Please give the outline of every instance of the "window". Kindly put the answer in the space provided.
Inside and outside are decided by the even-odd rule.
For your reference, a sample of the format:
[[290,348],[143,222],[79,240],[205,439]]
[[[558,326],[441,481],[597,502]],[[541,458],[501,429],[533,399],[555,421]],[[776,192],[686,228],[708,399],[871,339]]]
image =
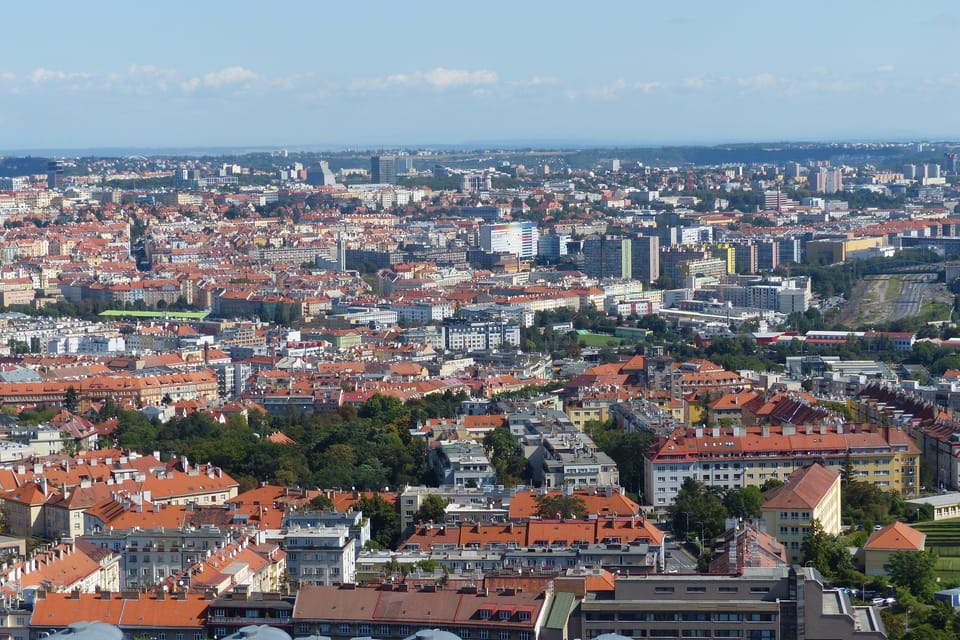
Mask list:
[[721,593],[737,593],[739,590],[739,588],[734,586],[733,587],[729,586],[720,586],[718,590]]
[[742,630],[736,629],[728,629],[724,630],[714,630],[714,637],[725,638],[740,638],[743,634]]
[[770,587],[751,587],[751,593],[768,593],[770,589],[768,588]]
[[674,593],[674,587],[655,587],[655,593],[660,594],[670,594]]
[[709,638],[711,634],[710,630],[704,629],[685,629],[681,633],[682,637],[689,638]]
[[749,630],[748,633],[748,640],[775,640],[776,636],[774,630]]
[[167,634],[164,632],[159,632],[157,635],[157,640],[167,640]]
[[510,632],[508,631],[503,630],[498,632],[498,640],[510,640]]
[[705,612],[683,612],[680,618],[684,621],[709,621],[709,615]]
[[370,636],[372,627],[370,625],[362,624],[358,626],[358,634],[362,636]]
[[487,629],[480,629],[479,632],[479,640],[489,640],[489,630]]
[[751,613],[746,615],[746,620],[749,622],[773,622],[776,618],[775,614],[769,613]]
[[491,618],[491,610],[487,609],[482,609],[479,611],[479,615],[480,619],[486,620]]
[[700,586],[689,586],[685,588],[687,593],[706,593],[706,587]]
[[404,637],[406,637],[410,635],[410,627],[405,625],[401,625],[403,626],[400,626],[400,635]]
[[178,632],[176,635],[176,640],[185,640],[185,634],[182,632]]
[[379,635],[386,637],[390,635],[390,627],[387,625],[380,625],[379,628]]
[[347,635],[351,633],[351,629],[349,624],[340,624],[339,627],[339,633],[342,635]]
[[742,621],[742,614],[738,613],[726,613],[714,613],[714,621],[719,622],[738,622]]

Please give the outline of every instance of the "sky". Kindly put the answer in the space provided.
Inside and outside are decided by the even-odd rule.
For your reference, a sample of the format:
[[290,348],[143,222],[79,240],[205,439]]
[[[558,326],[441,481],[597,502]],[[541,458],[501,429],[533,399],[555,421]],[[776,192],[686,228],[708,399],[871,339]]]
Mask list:
[[528,0],[470,2],[419,0],[262,1],[168,0],[164,2],[51,0],[41,3],[5,3],[0,41],[0,152],[57,149],[134,148],[389,148],[401,146],[633,146],[783,141],[957,140],[960,102],[960,2],[936,0],[919,3],[883,0],[807,0],[799,2],[689,0],[685,2]]

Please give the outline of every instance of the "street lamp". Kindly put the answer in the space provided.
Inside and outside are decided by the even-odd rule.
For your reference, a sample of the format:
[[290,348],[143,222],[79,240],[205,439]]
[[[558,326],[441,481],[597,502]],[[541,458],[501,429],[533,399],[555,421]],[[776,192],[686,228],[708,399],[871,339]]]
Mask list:
[[685,525],[685,531],[684,538],[688,538],[689,534],[689,513],[685,511],[681,511],[680,513],[681,513],[685,516],[686,520]]

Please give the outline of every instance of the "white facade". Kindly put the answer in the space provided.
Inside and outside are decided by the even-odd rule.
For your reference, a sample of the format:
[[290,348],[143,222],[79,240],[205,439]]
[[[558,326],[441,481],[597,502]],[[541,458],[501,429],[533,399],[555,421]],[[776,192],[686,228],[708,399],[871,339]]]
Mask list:
[[490,252],[506,252],[516,255],[521,258],[533,258],[537,256],[539,233],[535,222],[527,221],[487,225],[481,225],[479,231],[479,246],[484,250]]
[[346,526],[336,526],[330,527],[321,526],[288,530],[283,544],[287,554],[287,570],[291,581],[300,585],[312,585],[325,586],[340,583],[354,583],[356,576],[356,563],[355,540]]

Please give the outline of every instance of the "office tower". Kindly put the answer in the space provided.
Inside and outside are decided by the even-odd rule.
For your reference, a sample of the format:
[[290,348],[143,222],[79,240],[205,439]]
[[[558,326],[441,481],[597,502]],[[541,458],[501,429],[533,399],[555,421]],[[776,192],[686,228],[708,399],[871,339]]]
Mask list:
[[64,181],[64,170],[65,164],[61,161],[53,160],[48,162],[47,183],[47,188],[52,190],[62,188]]
[[307,183],[316,186],[334,186],[337,184],[335,176],[331,170],[327,161],[319,161],[316,166],[309,168],[307,172]]
[[785,169],[785,179],[794,181],[798,180],[801,176],[801,164],[794,162],[787,162]]
[[752,274],[757,272],[757,245],[744,243],[736,245],[735,259],[737,272],[740,273]]
[[660,273],[660,261],[659,238],[655,236],[636,236],[631,239],[631,246],[632,278],[648,283],[658,280]]
[[395,166],[396,174],[400,175],[412,173],[414,171],[413,158],[410,156],[400,156],[395,159]]
[[760,271],[774,271],[779,265],[780,260],[779,247],[779,242],[776,240],[769,239],[758,241],[756,245],[757,253],[757,269]]
[[904,164],[902,169],[903,173],[905,179],[911,180],[916,179],[917,175],[917,169],[916,165],[912,164]]
[[396,157],[383,155],[381,156],[371,156],[371,182],[377,184],[394,184],[396,181]]
[[783,238],[779,240],[779,254],[781,263],[789,263],[802,264],[802,244],[800,238]]
[[567,244],[570,240],[569,235],[561,234],[547,234],[539,238],[538,245],[538,256],[548,261],[553,261],[568,254],[568,248]]
[[481,225],[479,229],[479,247],[485,251],[494,253],[501,252],[511,253],[521,258],[532,258],[537,255],[539,234],[536,224],[533,220],[507,223]]
[[633,276],[632,261],[632,244],[631,239],[618,236],[601,236],[597,235],[586,238],[583,243],[584,265],[584,272],[591,277],[628,279]]

